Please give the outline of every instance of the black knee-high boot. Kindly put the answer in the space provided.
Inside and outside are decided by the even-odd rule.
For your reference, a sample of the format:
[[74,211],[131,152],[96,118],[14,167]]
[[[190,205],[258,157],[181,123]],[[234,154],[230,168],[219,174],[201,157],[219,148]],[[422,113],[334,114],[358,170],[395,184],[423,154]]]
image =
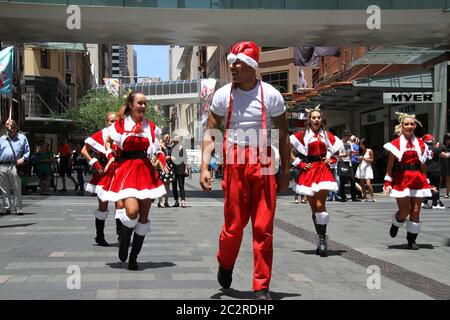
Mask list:
[[138,268],[137,257],[141,250],[146,235],[142,236],[140,235],[135,232],[133,238],[132,248],[129,256],[128,269],[131,270],[138,270]]
[[[316,233],[319,234],[318,226],[317,223],[316,218],[314,212],[312,215],[312,219],[315,227]],[[319,248],[319,244],[316,249],[316,255],[319,255],[320,253]]]
[[420,249],[419,248],[415,241],[416,241],[418,234],[414,234],[409,232],[407,232],[407,237],[408,245],[409,249],[416,250]]
[[120,242],[120,237],[122,224],[120,219],[118,218],[115,219],[116,223],[116,233],[118,237],[118,241]]
[[327,257],[328,255],[327,248],[326,229],[327,225],[321,225],[317,224],[317,229],[319,236],[319,241],[318,254],[322,257]]
[[[399,226],[394,225],[394,223],[391,224],[390,232],[390,236],[393,238],[395,238],[398,232],[399,228]],[[395,222],[396,221],[398,223],[403,223],[404,221],[405,220],[399,221],[398,222],[396,215],[398,212],[394,215]]]
[[134,228],[129,228],[124,225],[122,225],[121,230],[119,246],[119,259],[123,262],[127,261],[128,253],[128,249],[130,244],[131,238]]
[[105,220],[101,220],[97,218],[95,219],[96,231],[96,236],[95,240],[98,245],[106,247],[109,246],[104,237]]

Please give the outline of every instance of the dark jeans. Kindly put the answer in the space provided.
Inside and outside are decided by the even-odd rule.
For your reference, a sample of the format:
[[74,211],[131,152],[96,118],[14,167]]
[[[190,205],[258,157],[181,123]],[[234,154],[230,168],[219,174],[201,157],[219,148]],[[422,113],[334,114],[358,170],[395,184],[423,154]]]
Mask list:
[[172,182],[172,186],[174,198],[175,201],[178,201],[178,195],[177,184],[180,188],[181,200],[185,200],[185,190],[184,185],[185,179],[184,175],[181,175],[175,174],[175,177],[173,181]]
[[440,196],[439,188],[440,180],[440,173],[435,173],[437,174],[432,173],[428,173],[428,178],[430,181],[430,185],[436,187],[437,191],[437,192],[432,191],[432,197],[428,197],[423,200],[423,203],[428,203],[428,202],[431,198],[432,202],[432,205],[437,207]]
[[343,177],[339,177],[340,182],[339,185],[339,196],[344,200],[346,199],[345,190],[345,185],[349,180],[350,184],[351,199],[354,201],[356,200],[356,192],[355,179],[353,175],[352,176],[351,178]]
[[77,174],[77,178],[79,186],[80,186],[80,190],[83,191],[84,191],[84,179],[83,170],[76,170]]

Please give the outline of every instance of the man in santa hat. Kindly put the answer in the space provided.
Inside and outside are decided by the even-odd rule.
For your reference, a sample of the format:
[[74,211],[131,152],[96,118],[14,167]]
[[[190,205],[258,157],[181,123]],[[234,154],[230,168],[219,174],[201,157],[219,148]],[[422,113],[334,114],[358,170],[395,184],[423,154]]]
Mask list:
[[[222,187],[224,191],[224,223],[220,237],[217,258],[219,263],[217,276],[220,285],[225,289],[231,288],[232,273],[239,251],[243,235],[243,229],[251,218],[253,237],[254,266],[253,287],[256,299],[271,299],[269,292],[273,252],[273,224],[276,205],[276,193],[287,190],[289,183],[289,168],[290,148],[286,110],[282,94],[272,86],[259,80],[256,74],[259,58],[259,49],[254,42],[243,41],[235,44],[227,58],[233,82],[219,89],[214,95],[203,139],[200,183],[204,191],[211,191],[211,176],[208,168],[211,152],[215,147],[212,137],[212,129],[219,129],[223,120],[225,124],[225,133],[223,147],[223,159],[224,167]],[[281,164],[276,176],[274,153],[270,147],[270,130],[272,121],[278,131]]]

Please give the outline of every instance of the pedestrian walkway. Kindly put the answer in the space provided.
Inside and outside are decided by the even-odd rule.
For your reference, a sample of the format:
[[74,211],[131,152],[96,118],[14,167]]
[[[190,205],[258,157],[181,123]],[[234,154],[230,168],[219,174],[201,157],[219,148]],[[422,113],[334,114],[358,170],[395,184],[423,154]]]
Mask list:
[[[24,216],[0,216],[0,299],[253,299],[252,282],[253,260],[250,228],[246,229],[241,250],[233,275],[232,290],[222,290],[216,280],[217,267],[216,256],[219,235],[223,221],[223,200],[219,180],[214,181],[214,191],[210,194],[203,193],[198,185],[198,174],[193,174],[193,179],[186,179],[188,208],[152,208],[150,214],[152,229],[139,256],[141,271],[130,271],[119,261],[114,219],[112,210],[106,224],[105,237],[112,246],[105,248],[94,244],[95,231],[94,216],[97,200],[91,196],[78,197],[71,193],[46,197],[33,195],[24,197]],[[306,204],[295,204],[291,195],[279,196],[274,231],[274,261],[271,285],[272,297],[276,299],[443,299],[450,297],[449,245],[450,210],[422,210],[422,231],[418,238],[419,252],[404,249],[406,231],[401,229],[396,239],[391,239],[388,234],[392,214],[395,209],[394,200],[378,196],[378,203],[328,203],[331,220],[329,227],[330,257],[324,258],[315,255],[314,233],[309,210]],[[367,272],[369,266],[380,267],[380,289],[369,289],[367,283],[372,274]],[[72,288],[73,270],[80,269],[80,289]]]

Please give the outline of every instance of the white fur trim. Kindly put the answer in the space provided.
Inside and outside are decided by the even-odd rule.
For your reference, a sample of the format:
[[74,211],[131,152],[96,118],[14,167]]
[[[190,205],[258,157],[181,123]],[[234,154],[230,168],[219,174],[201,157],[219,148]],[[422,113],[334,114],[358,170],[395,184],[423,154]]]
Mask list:
[[97,185],[92,185],[94,184],[87,183],[85,187],[85,191],[92,193],[96,193],[96,191]]
[[400,191],[393,189],[392,190],[390,194],[390,197],[396,198],[411,197],[417,197],[419,198],[430,197],[432,196],[431,191],[430,189],[411,189],[407,188],[402,191]]
[[121,208],[123,209],[115,209],[115,219],[120,219],[120,217],[124,214],[126,214],[126,212],[125,208]]
[[109,155],[109,154],[113,153],[115,157],[115,153],[112,149],[108,149],[105,154],[107,158]]
[[384,181],[387,181],[392,182],[393,180],[394,179],[390,176],[386,175],[384,178]]
[[97,162],[98,162],[98,159],[97,158],[93,158],[89,161],[89,165],[92,166]]
[[396,218],[396,214],[395,212],[392,218],[392,224],[397,227],[400,227],[407,221],[405,220],[401,222],[399,222]]
[[290,135],[290,141],[292,145],[297,151],[306,156],[307,156],[307,151],[304,145],[299,141],[295,135]]
[[146,222],[148,223],[143,224],[139,222],[137,224],[134,230],[135,233],[141,236],[145,236],[151,230],[150,221]]
[[100,220],[106,220],[107,217],[109,213],[108,209],[107,211],[101,211],[97,209],[96,211],[95,209],[95,217]]
[[237,60],[241,60],[242,61],[248,65],[256,70],[258,69],[258,63],[252,58],[242,53],[239,53],[236,55],[232,53],[231,53],[227,56],[227,60],[228,64],[232,64],[233,63]]
[[406,230],[410,233],[414,234],[418,234],[420,231],[420,223],[416,223],[409,220],[407,222]]
[[331,155],[332,155],[336,154],[343,146],[343,142],[337,137],[335,137],[335,142],[332,146],[331,145],[329,149],[331,153]]
[[96,141],[90,137],[89,137],[85,139],[84,143],[90,146],[91,147],[96,151],[104,154],[106,153],[106,149],[105,149],[104,145],[101,144]]
[[392,143],[389,142],[383,145],[384,149],[392,153],[398,160],[399,161],[401,161],[403,153],[395,147]]
[[309,187],[302,185],[296,185],[295,192],[302,195],[312,196],[317,192],[321,190],[326,190],[335,192],[338,191],[338,186],[336,182],[328,181],[323,181],[318,184],[314,183],[313,183],[311,187]]
[[326,212],[320,212],[315,214],[317,224],[320,225],[327,225],[329,222],[329,214]]
[[301,160],[301,159],[297,157],[292,163],[293,166],[296,167],[300,164]]
[[126,214],[123,214],[120,218],[121,221],[123,225],[129,228],[130,228],[134,229],[136,226],[138,222],[138,218],[134,219],[130,219]]
[[112,201],[116,202],[116,201],[128,198],[135,198],[143,200],[144,199],[155,199],[165,195],[166,191],[164,185],[162,185],[153,189],[149,189],[139,190],[132,188],[120,190],[118,193],[110,191],[105,191],[99,198],[103,201]]

